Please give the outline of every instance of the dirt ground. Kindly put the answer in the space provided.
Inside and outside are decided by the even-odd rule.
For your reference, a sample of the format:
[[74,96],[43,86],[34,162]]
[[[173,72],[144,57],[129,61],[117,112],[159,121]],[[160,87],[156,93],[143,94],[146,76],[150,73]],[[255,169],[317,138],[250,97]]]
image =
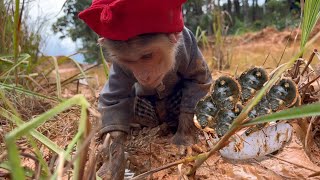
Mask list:
[[[229,160],[221,157],[219,153],[216,153],[205,162],[198,170],[196,175],[196,179],[320,179],[320,178],[308,178],[308,176],[316,171],[320,171],[320,168],[311,162],[306,155],[302,147],[301,143],[296,136],[293,136],[291,141],[285,146],[285,148],[273,155],[257,159],[238,161]],[[179,154],[179,148],[170,144],[170,140],[171,136],[159,136],[155,133],[160,129],[155,128],[151,130],[146,130],[133,138],[128,146],[128,151],[130,155],[128,166],[131,170],[138,173],[150,170],[180,159],[186,156]],[[177,166],[156,173],[149,177],[149,179],[183,179],[181,172],[185,173],[189,167],[184,164],[180,173]],[[209,150],[203,135],[200,135],[200,141],[198,145],[203,150]],[[194,150],[193,155],[197,154]]]

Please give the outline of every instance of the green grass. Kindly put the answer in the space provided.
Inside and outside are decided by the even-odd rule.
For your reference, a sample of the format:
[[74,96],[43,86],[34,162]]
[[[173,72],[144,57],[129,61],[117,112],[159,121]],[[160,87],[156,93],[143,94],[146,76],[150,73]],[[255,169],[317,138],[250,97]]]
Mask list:
[[300,45],[301,48],[305,47],[306,44],[308,40],[310,34],[312,30],[316,24],[320,16],[320,1],[318,0],[307,0],[304,5],[303,16],[302,25],[301,30],[302,28],[302,33]]

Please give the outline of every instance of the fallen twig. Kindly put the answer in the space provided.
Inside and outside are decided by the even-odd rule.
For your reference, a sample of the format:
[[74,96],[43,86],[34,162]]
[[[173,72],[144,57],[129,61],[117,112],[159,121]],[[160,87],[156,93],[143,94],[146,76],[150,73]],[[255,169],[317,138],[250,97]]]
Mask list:
[[309,59],[306,65],[301,73],[301,75],[303,75],[312,61],[313,59],[313,58],[317,52],[317,48],[316,50],[315,48]]
[[304,166],[303,165],[292,162],[289,161],[279,157],[278,157],[270,154],[266,156],[272,157],[284,162],[295,165],[295,166],[309,170],[313,172],[317,172],[317,171],[311,168]]
[[312,177],[319,176],[320,174],[320,170],[319,172],[315,172],[315,173],[309,175],[308,177]]
[[306,84],[300,88],[299,89],[300,92],[303,88],[307,87],[314,82],[320,78],[320,75],[318,75],[318,76]]
[[150,175],[162,170],[167,169],[174,166],[181,164],[183,164],[187,163],[192,162],[201,157],[205,155],[203,154],[207,154],[205,153],[201,154],[200,154],[196,156],[189,157],[173,162],[157,168],[141,174],[137,176],[132,178],[131,180],[137,180],[145,178],[149,176]]

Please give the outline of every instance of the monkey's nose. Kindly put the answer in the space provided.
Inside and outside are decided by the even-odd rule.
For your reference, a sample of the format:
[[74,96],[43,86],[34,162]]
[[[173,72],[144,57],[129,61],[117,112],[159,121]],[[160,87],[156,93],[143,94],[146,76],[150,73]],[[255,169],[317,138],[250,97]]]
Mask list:
[[150,81],[150,76],[144,76],[140,77],[140,79],[141,81],[146,83],[146,82]]
[[144,77],[140,77],[139,79],[141,83],[146,85],[152,82],[149,81],[151,80],[150,76],[142,76]]

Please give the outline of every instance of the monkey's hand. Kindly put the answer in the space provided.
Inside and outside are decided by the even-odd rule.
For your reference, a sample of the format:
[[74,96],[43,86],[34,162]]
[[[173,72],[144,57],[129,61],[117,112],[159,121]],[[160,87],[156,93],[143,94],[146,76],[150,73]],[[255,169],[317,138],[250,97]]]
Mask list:
[[194,114],[188,113],[181,113],[179,117],[179,123],[177,131],[173,138],[173,143],[177,145],[190,146],[196,144],[197,140],[197,136],[198,130],[194,124],[193,122],[193,118]]
[[[102,150],[106,156],[109,156],[103,161],[105,161],[101,167],[98,172],[98,176],[102,177],[101,178],[121,180],[124,179],[125,167],[124,143],[125,143],[127,136],[128,135],[124,132],[120,131],[112,131],[114,132],[110,132],[111,146],[107,143],[103,145]],[[104,135],[103,139],[108,138],[108,135]]]

